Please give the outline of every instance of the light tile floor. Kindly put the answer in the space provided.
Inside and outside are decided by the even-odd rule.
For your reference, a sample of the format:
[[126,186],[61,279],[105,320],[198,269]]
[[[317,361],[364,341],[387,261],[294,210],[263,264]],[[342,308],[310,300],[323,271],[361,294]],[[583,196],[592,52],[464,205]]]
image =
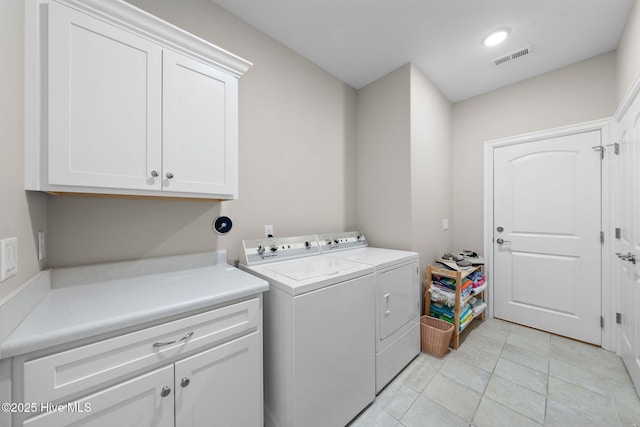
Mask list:
[[640,401],[621,359],[614,354],[596,347],[525,327],[494,319],[487,319],[470,332],[457,351],[451,350],[441,359],[422,353],[376,397],[374,401],[349,427],[384,427],[463,426],[467,427],[574,426],[616,426],[625,427],[640,426]]

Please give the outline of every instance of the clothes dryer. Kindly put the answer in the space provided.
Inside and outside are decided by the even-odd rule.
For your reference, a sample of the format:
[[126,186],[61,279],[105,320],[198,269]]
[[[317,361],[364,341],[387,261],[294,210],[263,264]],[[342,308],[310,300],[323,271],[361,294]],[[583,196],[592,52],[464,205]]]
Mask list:
[[346,425],[375,399],[375,317],[373,309],[375,302],[373,266],[321,255],[320,248],[315,235],[295,237],[243,240],[245,258],[240,268],[269,282],[270,288],[264,295],[264,335],[265,425],[283,427],[332,427]]
[[417,253],[397,250],[369,247],[364,234],[360,232],[344,232],[340,233],[322,234],[317,236],[323,254],[333,258],[366,264],[375,268],[375,352],[376,394],[380,392],[395,376],[420,353],[420,297],[419,258]]

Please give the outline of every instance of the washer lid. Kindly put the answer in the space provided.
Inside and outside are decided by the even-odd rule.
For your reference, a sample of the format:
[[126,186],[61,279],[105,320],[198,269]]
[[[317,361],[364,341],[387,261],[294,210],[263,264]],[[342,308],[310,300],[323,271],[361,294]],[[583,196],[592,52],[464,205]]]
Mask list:
[[338,258],[323,256],[314,256],[305,258],[242,268],[248,271],[253,272],[270,282],[270,284],[294,296],[333,285],[362,276],[373,273],[374,267]]
[[362,263],[374,266],[379,270],[396,265],[418,260],[418,253],[414,252],[404,251],[390,249],[367,247],[361,248],[329,253],[327,255],[345,260]]
[[[266,269],[294,280],[299,281],[307,280],[323,276],[330,276],[338,274],[340,270],[339,262],[328,262],[324,259],[318,257],[318,259],[311,259],[307,262],[294,262],[282,264],[274,264],[266,267]],[[344,260],[335,259],[332,261],[342,261]]]

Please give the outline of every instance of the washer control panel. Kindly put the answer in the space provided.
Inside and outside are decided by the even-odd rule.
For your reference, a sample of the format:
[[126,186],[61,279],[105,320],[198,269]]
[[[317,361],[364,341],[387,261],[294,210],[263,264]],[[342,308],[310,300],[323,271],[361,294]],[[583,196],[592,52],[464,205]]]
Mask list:
[[345,232],[322,234],[317,235],[318,240],[321,250],[323,253],[340,250],[351,249],[369,246],[363,233],[358,231],[352,231],[350,232]]
[[319,244],[315,235],[300,236],[279,238],[274,237],[270,238],[243,240],[243,246],[246,265],[254,265],[297,258],[314,255],[318,255],[321,253]]

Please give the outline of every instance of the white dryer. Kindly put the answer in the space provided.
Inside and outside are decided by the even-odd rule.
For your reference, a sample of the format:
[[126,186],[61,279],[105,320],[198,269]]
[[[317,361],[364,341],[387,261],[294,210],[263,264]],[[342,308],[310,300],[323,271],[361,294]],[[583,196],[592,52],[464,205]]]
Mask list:
[[373,266],[321,255],[316,235],[295,237],[243,240],[245,259],[240,268],[269,282],[270,288],[264,295],[264,347],[265,425],[283,427],[344,426],[375,399],[375,385],[374,308],[375,300]]
[[331,257],[370,265],[375,268],[375,318],[375,348],[376,394],[380,392],[395,376],[420,353],[420,295],[419,260],[418,254],[414,252],[369,247],[363,233],[359,232],[358,231],[317,235],[322,253]]

